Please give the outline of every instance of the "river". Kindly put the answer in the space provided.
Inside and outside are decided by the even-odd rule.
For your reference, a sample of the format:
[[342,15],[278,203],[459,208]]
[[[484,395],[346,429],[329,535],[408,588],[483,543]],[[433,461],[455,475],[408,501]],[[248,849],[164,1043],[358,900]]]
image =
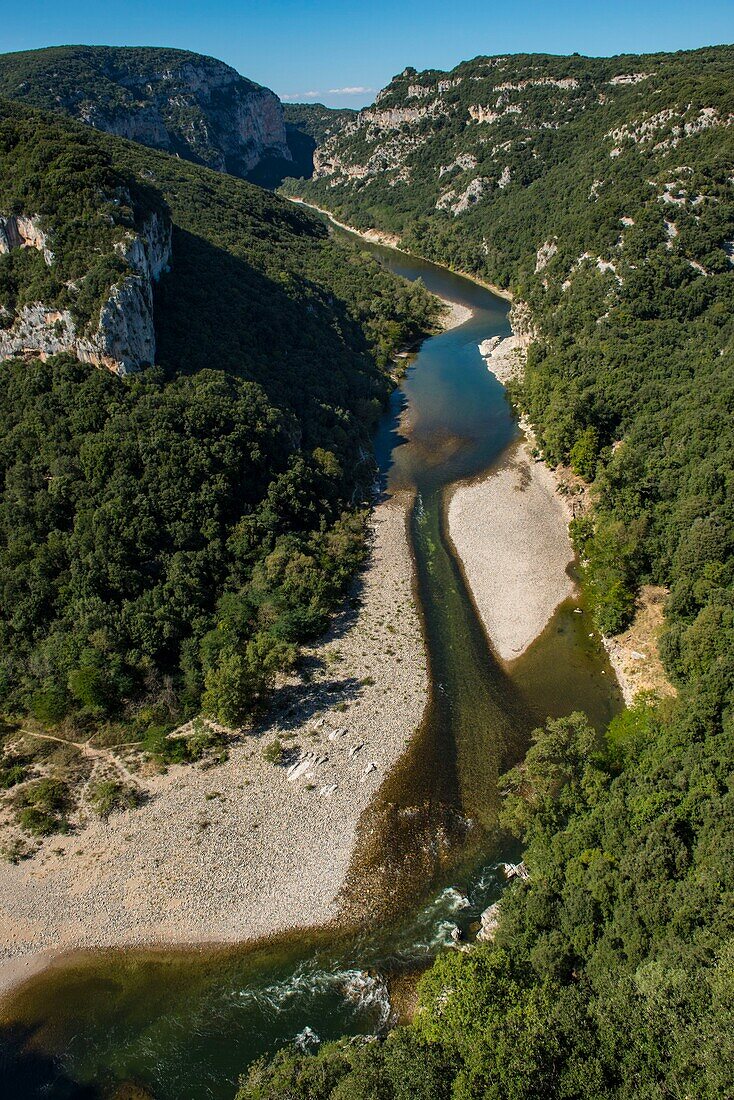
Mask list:
[[361,927],[338,936],[332,929],[239,949],[117,951],[73,956],[25,984],[4,1012],[12,1022],[0,1038],[0,1079],[5,1097],[112,1098],[123,1083],[133,1082],[158,1100],[232,1100],[238,1076],[255,1057],[292,1042],[305,1048],[318,1040],[385,1029],[403,977],[419,971],[450,939],[456,926],[465,937],[485,906],[501,895],[505,880],[497,864],[518,854],[496,831],[497,775],[522,755],[531,729],[547,717],[582,708],[600,729],[621,705],[600,640],[589,636],[586,616],[573,613],[578,601],[561,606],[539,639],[507,670],[494,659],[446,537],[444,503],[448,486],[490,469],[519,433],[503,389],[486,368],[476,345],[488,336],[508,334],[507,303],[472,281],[384,246],[361,241],[360,246],[402,277],[422,280],[429,290],[472,309],[469,321],[423,342],[379,427],[376,443],[384,493],[403,493],[411,502],[409,527],[432,686],[427,714],[405,758],[384,784],[363,824],[344,909],[360,917]]

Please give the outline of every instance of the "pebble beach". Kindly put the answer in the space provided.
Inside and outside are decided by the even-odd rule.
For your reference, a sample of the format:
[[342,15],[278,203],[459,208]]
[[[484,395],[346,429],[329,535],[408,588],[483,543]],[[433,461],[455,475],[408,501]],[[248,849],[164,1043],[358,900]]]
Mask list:
[[[0,864],[0,993],[46,964],[52,955],[80,948],[145,944],[187,944],[252,940],[299,926],[326,924],[336,919],[361,813],[404,750],[421,719],[427,698],[427,671],[421,631],[412,593],[412,565],[406,536],[404,503],[397,499],[380,504],[374,512],[372,557],[349,604],[320,645],[307,652],[304,664],[307,675],[280,685],[267,726],[234,737],[227,761],[210,769],[178,766],[140,781],[147,799],[142,807],[88,823],[68,836],[57,837],[29,861]],[[264,760],[261,750],[277,737],[287,751],[282,765]]]

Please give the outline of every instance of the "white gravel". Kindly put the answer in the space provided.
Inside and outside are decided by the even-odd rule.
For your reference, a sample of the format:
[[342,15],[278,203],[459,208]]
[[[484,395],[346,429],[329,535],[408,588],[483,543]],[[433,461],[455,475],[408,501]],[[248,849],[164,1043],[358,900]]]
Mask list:
[[[374,516],[374,544],[371,562],[363,577],[358,614],[344,612],[323,644],[312,650],[313,679],[282,685],[270,727],[234,742],[227,762],[212,768],[178,767],[142,781],[150,800],[138,810],[113,815],[107,824],[97,821],[67,837],[52,838],[34,858],[16,865],[0,865],[0,992],[46,963],[48,952],[107,945],[244,941],[291,928],[325,923],[336,917],[361,813],[407,745],[422,716],[427,697],[427,671],[422,635],[412,593],[412,568],[405,528],[405,508],[395,500],[379,505]],[[261,751],[277,735],[291,751],[297,774],[263,761]]]
[[542,631],[558,605],[573,593],[575,587],[566,570],[574,557],[567,529],[568,511],[557,494],[554,474],[543,463],[533,461],[522,439],[511,447],[504,462],[482,480],[460,486],[453,493],[448,508],[449,534],[463,566],[472,595],[492,645],[502,660],[509,662],[520,656]]

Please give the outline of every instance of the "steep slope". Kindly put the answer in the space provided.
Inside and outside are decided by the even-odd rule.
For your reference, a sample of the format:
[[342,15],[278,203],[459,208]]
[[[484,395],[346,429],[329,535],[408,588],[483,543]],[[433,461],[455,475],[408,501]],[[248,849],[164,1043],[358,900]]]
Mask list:
[[[706,425],[726,417],[731,383],[734,207],[731,166],[734,161],[734,49],[721,47],[684,54],[598,59],[527,56],[474,59],[449,73],[404,71],[378,97],[376,103],[317,150],[315,179],[287,185],[354,224],[399,232],[404,246],[512,288],[531,310],[515,308],[515,324],[535,333],[524,385],[514,387],[539,430],[540,441],[550,462],[569,461],[598,487],[597,538],[582,524],[576,532],[589,558],[599,621],[608,633],[624,627],[632,611],[634,590],[641,581],[688,586],[692,581],[682,563],[689,519],[718,529],[724,521],[724,492],[702,487],[726,463],[726,442],[712,439]],[[680,674],[687,662],[675,633],[668,640],[668,663]]]
[[[42,220],[50,254],[36,251],[37,236],[0,256],[0,284],[14,309],[71,293],[66,276],[84,268],[90,256],[116,257],[115,244],[129,252],[131,227],[154,210],[172,226],[170,258],[153,289],[157,367],[123,378],[68,357],[28,355],[0,366],[2,500],[0,504],[0,704],[6,716],[30,710],[41,723],[60,723],[77,734],[124,721],[159,738],[171,722],[197,708],[206,690],[209,712],[235,723],[261,699],[276,670],[288,664],[299,641],[323,629],[330,608],[362,557],[364,542],[360,506],[371,483],[370,432],[390,386],[391,350],[432,323],[436,304],[419,288],[409,287],[329,237],[322,221],[250,184],[40,112],[5,103],[0,118],[0,135],[7,151],[0,168],[0,195]],[[94,286],[104,301],[119,271],[103,268]],[[5,226],[28,227],[16,212],[5,208]]]
[[724,138],[733,108],[729,81],[734,52],[726,46],[684,54],[597,58],[526,55],[474,59],[447,73],[407,69],[378,94],[376,102],[324,142],[315,157],[315,176],[308,193],[332,200],[330,205],[365,227],[370,218],[378,228],[408,234],[405,240],[452,256],[473,270],[489,272],[506,282],[517,276],[517,262],[534,267],[536,251],[554,231],[578,226],[579,218],[600,222],[598,200],[603,211],[628,177],[641,175],[642,165],[663,169],[682,163],[674,150],[699,147],[695,137]]
[[311,138],[316,146],[320,146],[356,119],[358,113],[355,109],[328,107],[320,103],[293,103],[283,104],[284,115],[288,131],[295,129]]
[[[113,167],[94,139],[79,131],[60,136],[41,119],[28,118],[23,130],[16,119],[4,113],[0,119],[0,145],[3,157],[0,196],[0,357],[37,355],[42,358],[68,351],[79,359],[123,374],[154,362],[153,285],[167,267],[171,248],[171,225],[167,207],[156,192]],[[69,186],[70,171],[74,173],[74,187]]]
[[239,75],[234,69],[218,60],[186,51],[147,47],[68,46],[0,55],[0,94],[34,106],[62,111],[95,128],[141,142],[222,171],[245,177],[265,156],[290,160],[282,108],[276,94]]
[[641,581],[669,586],[662,657],[680,692],[676,700],[643,699],[612,722],[601,745],[580,713],[538,729],[524,763],[505,777],[504,823],[524,844],[528,880],[513,883],[491,917],[493,942],[443,954],[425,978],[415,1023],[380,1042],[325,1044],[314,1057],[285,1051],[252,1067],[238,1094],[241,1100],[282,1096],[324,1100],[347,1096],[619,1100],[731,1096],[734,1064],[734,728],[734,274],[731,263],[734,234],[734,50],[724,47],[683,54],[603,59],[533,57],[479,58],[447,73],[404,71],[357,120],[317,151],[317,178],[297,191],[354,224],[401,233],[402,245],[514,288],[516,328],[529,346],[525,374],[510,387],[537,427],[544,454],[553,463],[565,459],[591,486],[592,510],[573,524],[598,624],[613,633],[630,618]]
[[321,104],[283,103],[287,147],[290,155],[288,160],[279,155],[265,155],[258,164],[247,175],[248,180],[274,190],[288,178],[303,178],[310,179],[314,171],[314,153],[317,148],[356,116],[356,111],[349,109],[329,108]]

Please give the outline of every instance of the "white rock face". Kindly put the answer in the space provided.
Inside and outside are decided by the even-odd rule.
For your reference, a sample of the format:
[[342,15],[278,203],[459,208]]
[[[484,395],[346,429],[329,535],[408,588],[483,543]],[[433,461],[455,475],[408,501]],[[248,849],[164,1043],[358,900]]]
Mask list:
[[115,247],[135,273],[156,281],[168,265],[171,253],[171,224],[155,212],[145,221],[141,234],[130,233],[126,241]]
[[[11,326],[0,330],[0,359],[18,356],[35,356],[43,359],[64,352],[74,354],[78,359],[123,375],[153,363],[155,358],[155,338],[152,284],[168,266],[171,253],[171,225],[156,213],[146,221],[139,234],[131,234],[116,248],[133,271],[111,288],[109,296],[102,306],[95,331],[91,333],[78,332],[70,310],[60,311],[41,302],[26,305],[16,316]],[[45,237],[39,229],[34,246],[52,256]],[[14,228],[8,236],[8,218],[2,222],[5,243],[13,237]],[[24,225],[32,219],[14,219]],[[26,236],[22,245],[29,246],[30,237]]]
[[500,189],[503,189],[509,185],[511,181],[511,171],[509,166],[505,166],[497,182]]
[[118,374],[123,375],[147,365],[152,365],[155,357],[155,335],[153,319],[152,285],[150,280],[138,275],[128,277],[121,283],[113,287],[110,296],[102,306],[97,332],[92,338],[76,340],[76,354],[83,361],[107,368]]
[[492,106],[474,105],[470,105],[468,109],[470,118],[479,123],[486,123],[490,124],[498,120],[501,116],[501,112],[497,112]]
[[637,72],[637,73],[625,74],[614,76],[609,82],[610,85],[629,85],[638,83],[649,78],[653,74],[641,72]]
[[512,334],[507,337],[494,336],[483,341],[478,345],[478,349],[485,361],[488,368],[503,385],[512,380],[523,378],[530,344],[537,338],[529,305],[520,298],[513,302],[510,315]]
[[536,255],[535,273],[539,273],[544,270],[551,259],[557,253],[558,247],[555,239],[551,241],[547,241],[538,248]]
[[450,209],[453,215],[456,216],[462,213],[478,202],[490,181],[484,177],[478,177],[472,181],[462,193],[458,195],[453,189],[446,192],[436,201],[436,209]]
[[523,90],[529,87],[541,87],[550,86],[565,90],[571,90],[578,87],[578,81],[574,78],[566,78],[556,79],[549,77],[543,77],[539,78],[527,79],[515,83],[511,82],[502,83],[495,86],[495,91],[504,91]]
[[477,934],[477,941],[482,942],[492,942],[496,934],[497,929],[499,925],[500,903],[496,902],[484,910],[481,915],[481,927]]
[[488,368],[502,384],[506,384],[509,380],[519,379],[523,377],[527,357],[528,337],[514,334],[506,338],[492,337],[481,342],[478,346],[480,353],[485,360]]
[[141,66],[125,47],[115,51],[101,50],[96,58],[93,50],[86,62],[99,72],[100,83],[113,82],[118,93],[112,98],[103,94],[98,97],[86,87],[71,91],[61,98],[55,92],[53,71],[40,72],[36,78],[57,99],[58,105],[90,126],[189,158],[217,169],[241,175],[254,168],[265,155],[274,155],[290,161],[282,104],[272,91],[246,79],[229,66],[217,60],[186,52],[147,50],[149,64]]
[[407,98],[425,98],[434,94],[435,90],[433,87],[421,85],[408,85]]
[[54,258],[53,253],[49,247],[47,237],[40,225],[40,218],[36,216],[30,216],[19,215],[0,216],[0,254],[5,254],[16,248],[27,247],[34,248],[43,253],[46,263],[50,266]]
[[368,109],[361,112],[358,117],[359,124],[366,124],[379,130],[388,130],[397,128],[406,123],[411,124],[430,114],[435,114],[435,106],[432,104],[426,107],[397,107],[381,109]]
[[676,148],[684,138],[698,134],[708,129],[731,126],[734,121],[734,114],[721,115],[715,107],[704,107],[688,118],[690,111],[668,108],[629,123],[608,132],[605,136],[616,144],[610,155],[620,155],[626,146],[647,144],[655,142],[653,149],[660,152]]
[[464,171],[471,170],[476,168],[477,162],[476,158],[473,154],[467,153],[463,153],[458,155],[452,163],[440,166],[439,171],[439,178],[447,174],[457,170]]
[[[495,109],[492,105],[483,106],[480,104],[469,106],[468,111],[470,118],[474,121],[479,123],[492,124],[507,115],[522,115],[522,107],[518,104],[511,104],[500,110]],[[500,104],[500,99],[496,102]]]

